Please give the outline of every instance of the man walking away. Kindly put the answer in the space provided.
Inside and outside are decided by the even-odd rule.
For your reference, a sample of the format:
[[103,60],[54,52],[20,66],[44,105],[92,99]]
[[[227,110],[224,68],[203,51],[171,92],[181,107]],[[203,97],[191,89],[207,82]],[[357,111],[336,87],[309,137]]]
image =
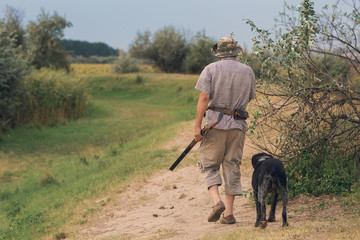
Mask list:
[[[209,193],[213,200],[214,204],[213,210],[208,218],[208,222],[214,222],[218,220],[223,224],[232,224],[236,222],[233,212],[233,207],[235,196],[240,196],[242,192],[240,168],[245,138],[245,133],[248,129],[246,121],[247,115],[246,108],[250,100],[255,98],[255,77],[251,68],[237,61],[235,57],[242,54],[242,49],[233,38],[223,37],[211,49],[213,55],[218,56],[220,60],[206,66],[201,73],[195,88],[201,91],[198,101],[195,125],[195,139],[202,142],[200,148],[200,157],[199,166],[208,188]],[[220,123],[205,136],[201,136],[201,123],[203,117],[206,111],[206,122],[211,123],[222,110],[225,114]],[[223,177],[225,186],[225,204],[221,199],[218,188],[222,183],[222,179],[220,173],[220,166],[222,166]]]

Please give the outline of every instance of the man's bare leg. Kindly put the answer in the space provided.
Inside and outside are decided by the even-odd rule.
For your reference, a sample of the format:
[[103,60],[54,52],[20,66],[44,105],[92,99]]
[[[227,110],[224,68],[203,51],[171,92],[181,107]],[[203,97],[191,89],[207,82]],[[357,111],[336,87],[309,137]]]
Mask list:
[[225,204],[221,201],[219,192],[217,184],[209,188],[209,192],[212,198],[214,203],[213,210],[209,216],[208,219],[209,222],[214,222],[218,220],[223,212],[225,211]]
[[220,197],[219,191],[218,189],[218,185],[214,185],[210,187],[208,191],[209,191],[209,193],[213,200],[214,204],[214,205],[221,200]]
[[224,213],[224,217],[226,217],[231,214],[233,214],[233,207],[235,196],[233,195],[227,195],[226,193],[225,198],[225,208],[226,206]]

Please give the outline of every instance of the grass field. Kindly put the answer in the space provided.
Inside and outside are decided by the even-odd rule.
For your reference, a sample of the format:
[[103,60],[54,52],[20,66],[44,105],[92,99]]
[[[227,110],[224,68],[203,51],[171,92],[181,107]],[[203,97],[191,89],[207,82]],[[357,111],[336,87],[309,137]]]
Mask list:
[[45,236],[54,235],[64,225],[69,222],[78,209],[87,208],[86,201],[118,188],[135,177],[139,179],[150,174],[155,170],[169,165],[175,157],[175,150],[160,150],[158,146],[174,136],[176,123],[194,118],[196,101],[198,94],[194,88],[198,76],[192,75],[149,73],[127,74],[122,75],[111,73],[107,65],[73,65],[73,74],[80,78],[87,88],[91,99],[91,110],[87,116],[56,126],[29,125],[7,131],[2,138],[0,144],[0,239],[39,239]]

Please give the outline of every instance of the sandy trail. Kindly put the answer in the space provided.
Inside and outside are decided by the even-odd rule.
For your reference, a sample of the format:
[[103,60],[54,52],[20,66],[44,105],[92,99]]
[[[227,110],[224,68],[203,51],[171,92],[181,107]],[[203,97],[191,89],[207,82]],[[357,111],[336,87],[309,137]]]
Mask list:
[[[248,227],[253,226],[255,219],[255,212],[252,200],[249,199],[249,194],[235,198],[234,213],[238,223],[231,225],[225,225],[218,223],[207,223],[207,217],[212,209],[212,201],[207,191],[199,169],[195,166],[181,167],[181,163],[173,172],[166,169],[155,174],[141,186],[134,184],[116,196],[116,203],[108,206],[104,206],[100,212],[84,225],[82,230],[77,233],[76,239],[194,239],[198,239],[207,234],[232,231],[240,227]],[[243,164],[241,168],[242,174],[242,184],[244,193],[251,191],[251,179],[250,158],[256,152],[246,144],[244,151]],[[181,152],[192,139],[192,124],[187,123],[180,130],[177,137],[171,142],[167,144],[164,148],[177,146]],[[198,148],[197,144],[190,154],[196,154]],[[220,187],[222,198],[224,198],[224,189]]]
[[[212,208],[212,204],[204,185],[203,181],[199,175],[199,170],[194,167],[185,167],[179,169],[173,173],[166,171],[162,171],[151,178],[146,185],[137,191],[129,190],[119,195],[118,204],[115,208],[105,209],[88,224],[86,229],[81,232],[84,239],[102,239],[112,237],[116,237],[120,239],[196,239],[207,233],[217,232],[221,229],[226,229],[230,230],[240,226],[253,224],[254,213],[252,207],[248,204],[249,200],[243,197],[236,198],[235,212],[238,222],[236,225],[229,226],[225,226],[218,223],[207,223],[207,217]],[[243,180],[245,190],[250,183],[248,177]]]
[[[227,225],[207,222],[207,217],[212,209],[212,201],[206,189],[205,184],[196,165],[186,166],[186,158],[198,157],[198,144],[188,155],[173,172],[166,169],[157,172],[144,182],[134,182],[121,192],[111,196],[111,203],[106,202],[108,198],[100,199],[96,202],[101,208],[92,218],[76,230],[72,229],[73,239],[98,239],[102,240],[129,239],[171,239],[175,240],[182,239],[190,240],[195,239],[201,239],[209,233],[221,239],[222,233],[229,233],[239,230],[245,230],[256,231],[254,227],[256,214],[254,204],[249,196],[251,191],[251,175],[253,170],[250,162],[252,155],[257,152],[252,148],[248,138],[245,143],[244,154],[241,167],[243,191],[246,195],[235,198],[234,213],[237,223],[232,225]],[[319,232],[319,228],[332,226],[339,221],[348,222],[352,217],[340,207],[340,202],[336,198],[328,196],[312,197],[300,195],[289,201],[288,210],[289,224],[294,227],[311,226],[317,226],[313,233],[308,233],[304,239],[328,239],[327,231]],[[180,154],[193,138],[193,122],[187,122],[181,126],[175,139],[161,147],[170,149],[174,147],[178,148]],[[277,222],[268,224],[267,231],[278,231],[281,227],[281,204],[278,205],[276,213]],[[220,187],[221,195],[224,201],[224,188]],[[270,209],[267,205],[267,214]],[[175,160],[169,161],[169,165]]]

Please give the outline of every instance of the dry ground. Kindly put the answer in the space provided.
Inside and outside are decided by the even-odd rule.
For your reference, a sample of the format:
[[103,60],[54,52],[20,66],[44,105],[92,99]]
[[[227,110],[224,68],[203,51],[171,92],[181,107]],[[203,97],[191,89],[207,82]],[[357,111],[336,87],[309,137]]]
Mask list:
[[[172,172],[166,169],[159,171],[148,179],[131,184],[127,188],[113,196],[95,201],[102,207],[88,220],[74,229],[67,235],[73,239],[99,239],[103,240],[122,239],[220,239],[233,232],[240,231],[246,231],[249,239],[358,239],[359,229],[344,238],[343,231],[349,231],[345,226],[357,226],[358,216],[347,214],[341,206],[341,201],[331,197],[322,197],[318,198],[303,196],[290,200],[288,206],[289,226],[286,231],[281,226],[281,211],[278,207],[276,216],[277,222],[269,224],[265,230],[254,228],[255,218],[255,210],[253,201],[250,197],[252,168],[250,163],[251,157],[256,152],[247,141],[244,153],[243,163],[241,169],[244,195],[235,199],[234,214],[238,222],[233,225],[223,225],[219,223],[207,223],[207,217],[212,209],[212,202],[208,194],[203,181],[195,164],[188,166],[183,162]],[[183,124],[175,140],[162,147],[167,148],[178,147],[180,151],[186,147],[193,137],[192,129],[193,122]],[[196,145],[188,157],[197,157],[197,147]],[[240,239],[240,237],[234,237],[229,239]],[[174,161],[169,159],[169,165]],[[342,226],[335,226],[338,222]],[[339,234],[339,238],[336,238],[335,234]],[[335,227],[340,228],[334,231]],[[223,188],[221,188],[223,197]],[[277,232],[281,232],[280,236]]]

